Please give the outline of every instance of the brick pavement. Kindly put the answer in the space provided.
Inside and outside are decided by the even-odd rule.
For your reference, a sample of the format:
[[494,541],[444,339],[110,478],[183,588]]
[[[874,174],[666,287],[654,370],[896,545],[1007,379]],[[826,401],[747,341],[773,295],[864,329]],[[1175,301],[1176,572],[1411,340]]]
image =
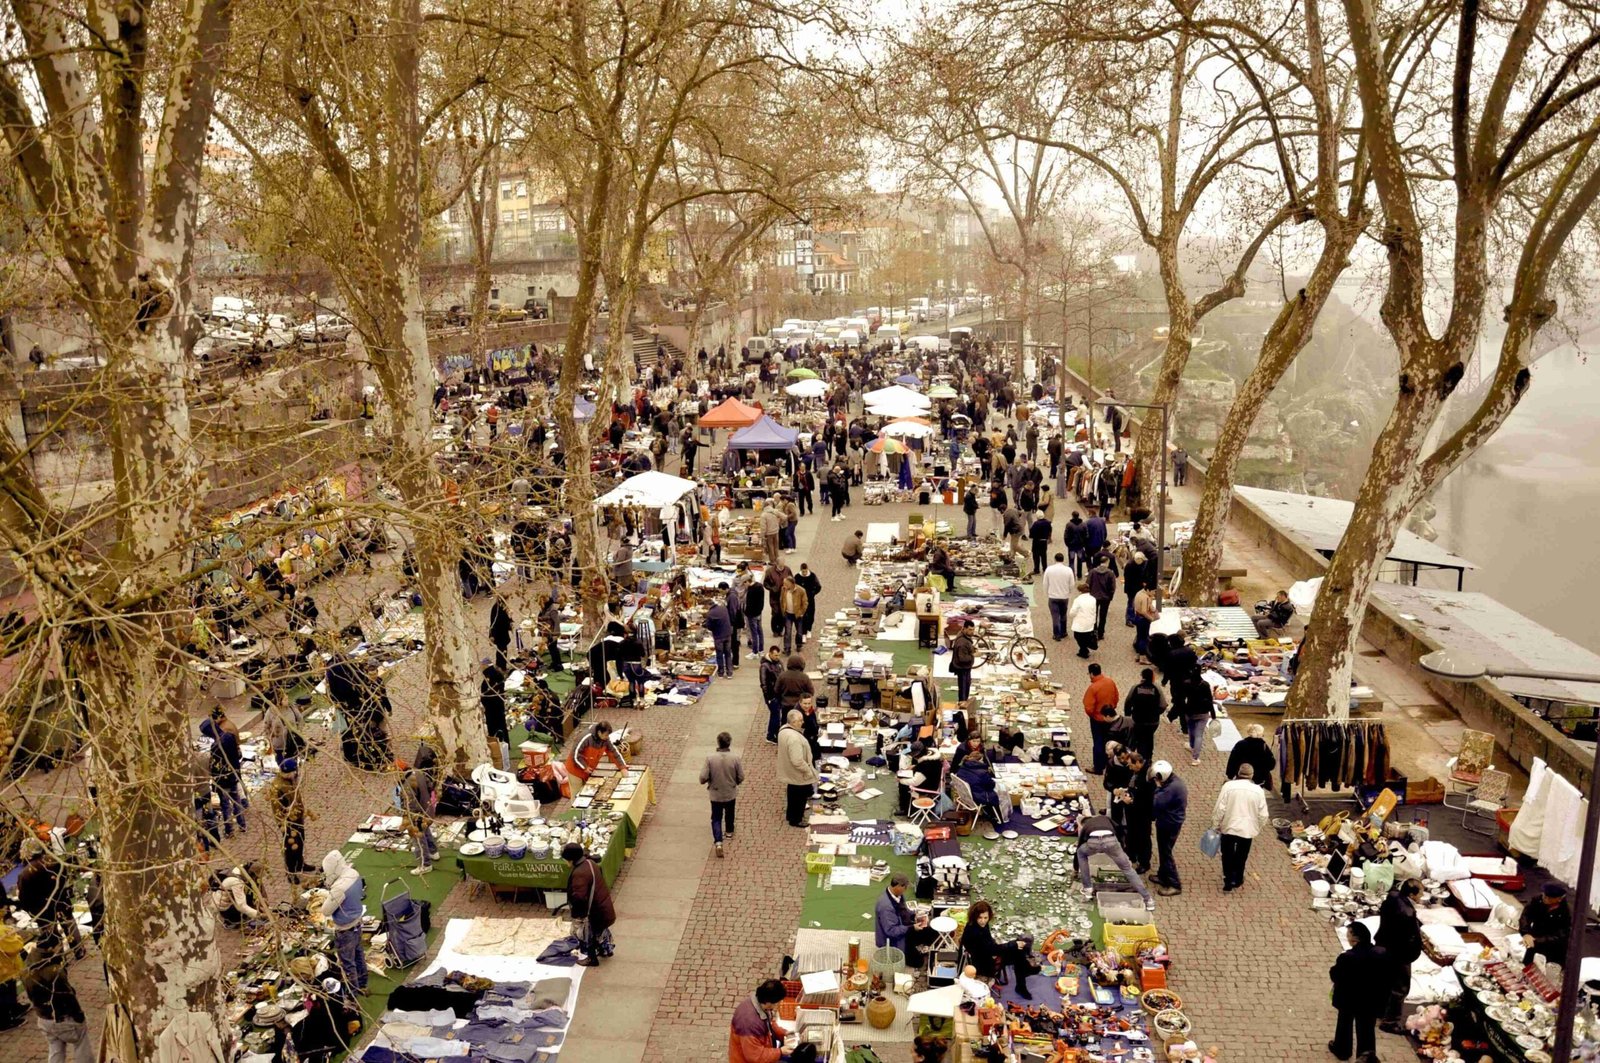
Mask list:
[[[718,1059],[732,1007],[790,949],[803,895],[802,835],[781,825],[781,804],[752,667],[744,665],[734,680],[718,682],[697,706],[610,714],[645,735],[644,760],[656,771],[659,805],[648,814],[637,857],[626,863],[617,885],[619,959],[590,972],[564,1061]],[[1224,758],[1213,751],[1191,769],[1180,735],[1163,728],[1156,747],[1191,785],[1191,819],[1177,850],[1187,887],[1181,896],[1160,901],[1159,923],[1175,954],[1174,986],[1185,998],[1201,1042],[1221,1045],[1226,1060],[1321,1059],[1331,1023],[1326,975],[1334,947],[1329,925],[1307,909],[1306,892],[1277,843],[1264,839],[1252,855],[1245,890],[1223,896],[1217,864],[1200,856],[1196,844],[1220,782]],[[349,769],[329,741],[329,753],[312,759],[305,772],[309,804],[319,817],[308,831],[313,856],[343,842],[363,815],[388,806],[389,780]],[[741,793],[738,837],[724,861],[711,860],[705,798],[696,778],[700,757],[723,727],[733,731],[750,779]],[[822,614],[843,606],[855,581],[837,551],[845,536],[869,521],[902,520],[913,506],[864,507],[857,502],[838,525],[823,516],[803,518],[797,562],[808,559],[823,581]],[[386,561],[373,577],[343,576],[316,586],[325,626],[355,617],[375,590],[399,582]],[[419,656],[394,669],[390,678],[396,750],[403,753],[420,719],[422,662]],[[82,799],[82,765],[29,776],[23,787],[47,812]],[[1124,692],[1136,680],[1130,629],[1119,626],[1120,596],[1100,661]],[[231,843],[220,860],[262,859],[276,872],[282,869],[276,839],[263,816],[257,816],[249,834]],[[46,1046],[30,1021],[18,1030],[0,1032],[0,1059],[44,1063]],[[74,979],[94,1027],[105,1007],[104,986],[93,956],[74,967]],[[514,915],[518,909],[454,889],[439,916]],[[1069,643],[1051,645],[1051,669],[1073,691],[1083,687],[1084,672]],[[535,595],[520,586],[510,593],[514,616],[526,616]],[[879,1045],[885,1063],[910,1060],[907,1045]],[[471,611],[486,648],[487,603],[480,599]],[[1387,1059],[1404,1055],[1398,1041],[1384,1037],[1379,1048]],[[224,958],[237,954],[238,936],[223,931]],[[1034,623],[1048,640],[1048,613],[1040,601]],[[1172,519],[1182,519],[1186,492],[1179,492]],[[283,897],[287,882],[276,879],[271,896]],[[230,706],[230,715],[248,727],[243,709]]]

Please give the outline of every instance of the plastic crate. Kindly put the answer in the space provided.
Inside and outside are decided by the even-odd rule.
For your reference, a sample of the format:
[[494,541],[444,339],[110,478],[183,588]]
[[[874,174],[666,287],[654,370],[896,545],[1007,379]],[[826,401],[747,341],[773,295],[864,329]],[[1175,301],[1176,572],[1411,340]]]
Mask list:
[[1142,897],[1138,893],[1103,889],[1097,891],[1097,909],[1104,923],[1115,923],[1143,924],[1148,916]]
[[1154,924],[1140,924],[1128,925],[1108,923],[1103,926],[1103,942],[1105,948],[1114,950],[1125,960],[1133,959],[1142,945],[1160,940],[1157,928]]
[[835,856],[831,854],[809,852],[805,853],[805,866],[807,874],[823,874],[830,873],[835,861]]

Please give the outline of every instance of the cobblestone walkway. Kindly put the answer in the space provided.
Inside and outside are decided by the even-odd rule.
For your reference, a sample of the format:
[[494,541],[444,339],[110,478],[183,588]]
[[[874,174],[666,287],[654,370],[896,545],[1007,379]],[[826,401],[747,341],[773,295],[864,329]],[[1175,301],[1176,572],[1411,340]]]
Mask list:
[[[745,662],[733,680],[717,682],[698,706],[610,714],[644,734],[644,759],[656,773],[659,803],[647,817],[636,857],[625,864],[615,891],[619,917],[616,959],[589,973],[563,1063],[618,1063],[720,1059],[732,1007],[790,951],[803,893],[803,833],[785,827],[754,665]],[[1228,1063],[1323,1059],[1331,1025],[1326,973],[1335,949],[1332,930],[1307,907],[1306,892],[1279,845],[1266,838],[1255,847],[1244,890],[1223,895],[1218,865],[1200,855],[1196,842],[1209,821],[1225,758],[1211,750],[1192,768],[1179,734],[1163,728],[1156,748],[1190,784],[1191,814],[1177,851],[1186,892],[1160,902],[1157,920],[1175,955],[1173,986],[1185,999],[1201,1044],[1219,1044]],[[388,806],[389,780],[350,771],[331,744],[305,771],[310,806],[320,816],[310,829],[310,850],[315,856],[343,842],[363,815]],[[858,501],[839,524],[822,515],[803,518],[794,566],[808,560],[824,583],[818,614],[828,615],[848,602],[855,578],[837,551],[846,536],[873,521],[903,521],[911,506],[864,507]],[[712,859],[706,799],[696,774],[718,731],[727,729],[742,753],[748,777],[739,800],[737,836],[724,860]],[[348,622],[375,590],[398,580],[382,566],[374,577],[344,577],[315,589],[326,624]],[[422,700],[420,656],[398,667],[391,676],[396,751],[407,751]],[[1119,594],[1100,661],[1124,693],[1138,678]],[[256,857],[281,872],[277,840],[262,809],[250,829],[218,858],[232,864]],[[25,785],[47,811],[83,792],[81,767],[30,777]],[[1087,681],[1069,643],[1049,644],[1049,617],[1042,599],[1035,609],[1035,627],[1045,635],[1055,676],[1077,693]],[[0,1060],[44,1063],[46,1046],[30,1019],[22,1028],[0,1033]],[[74,966],[73,978],[96,1032],[106,998],[94,955]],[[466,896],[459,886],[438,912],[440,917],[519,914],[519,906]],[[533,594],[523,587],[511,593],[514,616],[528,615]],[[878,1045],[886,1063],[909,1061],[907,1046]],[[1398,1041],[1384,1036],[1378,1045],[1385,1060],[1408,1055]],[[487,646],[486,603],[473,609],[482,646]],[[223,931],[225,961],[237,952],[238,935]],[[1171,519],[1188,509],[1181,491]],[[280,899],[288,888],[281,879],[272,885]],[[1058,505],[1057,529],[1070,511]]]

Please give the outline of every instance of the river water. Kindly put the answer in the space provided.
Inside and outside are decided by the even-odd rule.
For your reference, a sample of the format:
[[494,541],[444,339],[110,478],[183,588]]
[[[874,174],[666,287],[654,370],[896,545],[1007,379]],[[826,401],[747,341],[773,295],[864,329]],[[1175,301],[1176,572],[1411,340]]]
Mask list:
[[1600,520],[1600,417],[1595,414],[1600,395],[1600,358],[1583,359],[1572,346],[1555,349],[1535,363],[1529,392],[1501,430],[1436,491],[1438,543],[1479,566],[1466,574],[1465,589],[1486,593],[1549,628],[1600,653],[1600,625],[1595,622],[1596,599],[1600,597],[1600,552],[1595,547]]

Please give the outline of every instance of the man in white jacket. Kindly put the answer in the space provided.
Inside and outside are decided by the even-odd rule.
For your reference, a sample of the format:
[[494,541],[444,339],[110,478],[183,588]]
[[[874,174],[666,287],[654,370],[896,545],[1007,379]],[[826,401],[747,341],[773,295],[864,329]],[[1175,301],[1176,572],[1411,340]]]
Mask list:
[[1214,809],[1213,826],[1221,835],[1221,856],[1224,892],[1230,892],[1243,886],[1245,868],[1252,842],[1270,819],[1264,792],[1253,780],[1254,771],[1251,765],[1245,764],[1239,767],[1237,777],[1222,786]]

